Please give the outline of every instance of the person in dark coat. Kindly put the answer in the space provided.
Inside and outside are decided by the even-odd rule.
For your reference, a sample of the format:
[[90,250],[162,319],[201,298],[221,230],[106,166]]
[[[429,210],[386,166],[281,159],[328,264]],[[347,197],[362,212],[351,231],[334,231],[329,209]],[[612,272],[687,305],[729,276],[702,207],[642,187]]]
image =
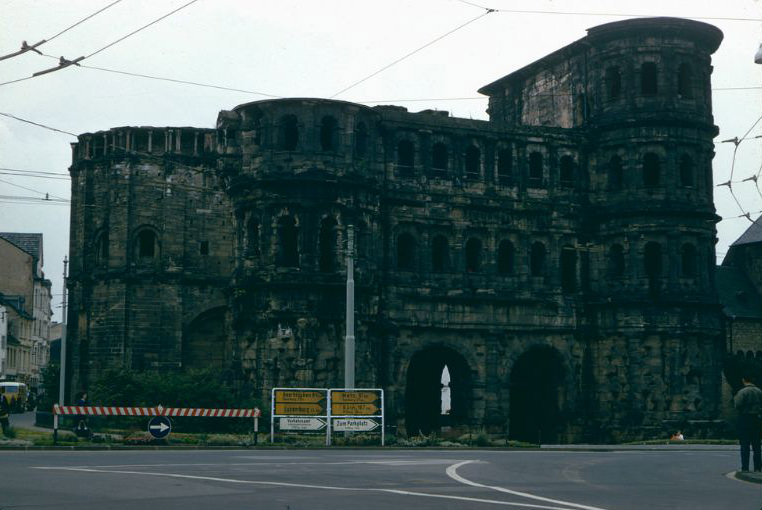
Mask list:
[[736,394],[734,398],[734,406],[738,413],[738,430],[742,471],[749,471],[750,446],[753,453],[753,469],[758,472],[762,470],[762,451],[761,447],[762,421],[762,390],[752,383],[750,375],[743,375],[742,380],[743,386]]
[[0,394],[0,426],[2,427],[2,431],[3,435],[8,435],[8,431],[10,427],[9,420],[10,410],[10,406],[6,397],[2,394]]

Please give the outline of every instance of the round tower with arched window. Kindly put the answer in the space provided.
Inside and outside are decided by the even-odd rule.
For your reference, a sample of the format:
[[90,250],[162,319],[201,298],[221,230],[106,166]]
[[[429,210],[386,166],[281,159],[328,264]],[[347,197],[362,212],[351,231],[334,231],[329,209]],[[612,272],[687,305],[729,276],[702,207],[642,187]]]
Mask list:
[[[243,370],[253,378],[258,388],[298,382],[310,386],[335,386],[342,383],[340,346],[336,342],[344,330],[347,241],[351,229],[354,237],[355,277],[357,289],[358,352],[371,351],[365,318],[373,316],[376,304],[372,298],[382,246],[379,219],[382,174],[376,171],[383,159],[376,113],[370,108],[346,102],[316,99],[286,99],[253,102],[219,114],[217,128],[221,170],[235,214],[237,265],[233,280],[233,314]],[[373,371],[362,356],[358,358],[358,380],[373,383]]]

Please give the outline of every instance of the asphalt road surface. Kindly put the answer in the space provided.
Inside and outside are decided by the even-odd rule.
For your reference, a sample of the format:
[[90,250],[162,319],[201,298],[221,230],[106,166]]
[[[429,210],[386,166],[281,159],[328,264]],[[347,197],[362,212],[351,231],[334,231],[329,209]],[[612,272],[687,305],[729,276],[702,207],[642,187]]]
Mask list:
[[255,450],[0,451],[0,510],[20,509],[81,510],[181,510],[202,509],[224,510],[407,509],[489,509],[494,508],[564,510],[741,510],[762,508],[762,486],[734,479],[727,475],[737,468],[738,456],[736,448],[689,447],[621,451],[473,450],[360,450],[338,449],[304,450]]

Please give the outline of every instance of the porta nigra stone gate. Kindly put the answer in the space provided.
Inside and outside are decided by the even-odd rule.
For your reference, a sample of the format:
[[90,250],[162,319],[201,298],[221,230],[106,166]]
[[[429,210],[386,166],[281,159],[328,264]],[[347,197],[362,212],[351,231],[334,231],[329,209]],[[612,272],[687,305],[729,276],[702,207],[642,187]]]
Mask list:
[[[272,386],[339,387],[343,384],[346,248],[349,229],[355,233],[357,386],[385,389],[388,417],[401,433],[483,429],[534,442],[609,441],[662,435],[664,424],[683,419],[717,424],[721,403],[723,325],[714,283],[716,216],[712,198],[713,120],[711,106],[711,57],[723,36],[714,26],[678,18],[650,18],[611,23],[588,30],[587,36],[480,89],[489,99],[489,121],[454,118],[442,111],[409,112],[400,106],[369,107],[342,101],[297,98],[251,102],[219,114],[216,129],[123,127],[81,135],[73,146],[69,350],[74,369],[70,389],[83,389],[108,367],[163,371],[213,367],[230,374],[267,403]],[[452,413],[440,416],[440,377],[445,364],[451,375]]]

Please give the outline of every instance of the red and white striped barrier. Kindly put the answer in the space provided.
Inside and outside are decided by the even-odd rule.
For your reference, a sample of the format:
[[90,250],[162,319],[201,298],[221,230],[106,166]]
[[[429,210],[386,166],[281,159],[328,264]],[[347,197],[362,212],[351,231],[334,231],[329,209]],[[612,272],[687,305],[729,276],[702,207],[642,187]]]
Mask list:
[[161,406],[153,407],[118,407],[96,406],[62,406],[55,404],[53,410],[54,415],[92,415],[115,416],[168,416],[191,417],[214,417],[237,418],[257,418],[262,414],[258,408],[248,409],[220,409],[198,408],[165,408]]

